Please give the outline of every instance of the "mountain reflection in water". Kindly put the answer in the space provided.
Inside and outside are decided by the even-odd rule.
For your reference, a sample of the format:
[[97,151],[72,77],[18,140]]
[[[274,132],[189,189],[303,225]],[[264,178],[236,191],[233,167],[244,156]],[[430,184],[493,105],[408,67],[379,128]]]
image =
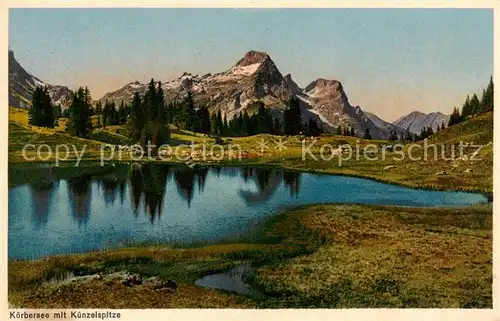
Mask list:
[[9,215],[8,236],[9,258],[35,258],[47,255],[82,252],[119,246],[125,244],[150,243],[172,243],[215,242],[226,238],[235,239],[246,236],[264,220],[280,212],[283,208],[301,205],[324,203],[344,203],[413,206],[460,206],[489,202],[483,194],[462,192],[422,190],[393,185],[360,178],[297,172],[265,167],[202,167],[194,169],[184,166],[152,164],[132,165],[121,164],[114,167],[98,169],[100,174],[85,174],[69,179],[58,178],[65,172],[48,168],[47,173],[35,176],[43,179],[33,183],[9,187]]
[[[193,198],[196,184],[199,195],[204,192],[206,181],[210,171],[217,177],[223,175],[227,177],[242,177],[245,182],[254,181],[257,190],[239,189],[239,196],[248,204],[263,202],[269,199],[282,183],[290,191],[290,195],[297,196],[299,191],[300,173],[268,168],[209,168],[205,167],[194,169],[184,166],[174,166],[148,164],[135,166],[100,176],[83,176],[67,180],[67,188],[71,214],[75,222],[80,226],[86,224],[90,215],[90,203],[92,196],[92,182],[98,186],[99,193],[96,197],[102,197],[106,205],[112,207],[118,200],[123,206],[127,185],[129,192],[129,196],[134,209],[134,216],[139,214],[139,207],[143,205],[143,211],[148,214],[151,224],[161,218],[162,214],[169,210],[162,207],[165,197],[167,182],[175,184],[178,195],[185,201],[189,208]],[[36,207],[34,220],[40,225],[46,224],[47,220],[50,196],[58,186],[59,182],[49,182],[42,186],[30,185],[34,203]]]

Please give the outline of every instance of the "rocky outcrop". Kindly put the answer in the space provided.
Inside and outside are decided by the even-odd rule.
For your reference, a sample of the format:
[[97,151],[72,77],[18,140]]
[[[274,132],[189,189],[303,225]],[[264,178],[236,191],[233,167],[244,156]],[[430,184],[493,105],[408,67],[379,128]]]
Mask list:
[[31,105],[32,93],[37,86],[47,87],[53,104],[60,105],[63,109],[68,107],[72,100],[73,92],[65,86],[56,86],[49,84],[30,74],[21,66],[15,58],[14,52],[9,50],[9,62],[8,60],[9,68],[9,106],[27,108]]

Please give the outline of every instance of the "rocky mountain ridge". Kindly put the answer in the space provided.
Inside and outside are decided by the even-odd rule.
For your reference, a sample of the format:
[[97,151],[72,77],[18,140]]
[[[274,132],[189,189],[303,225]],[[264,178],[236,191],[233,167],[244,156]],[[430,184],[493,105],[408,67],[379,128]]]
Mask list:
[[[307,121],[311,118],[321,123],[324,130],[332,132],[339,127],[354,128],[356,135],[361,137],[367,128],[373,138],[386,139],[390,137],[392,131],[396,131],[399,136],[406,130],[419,134],[423,126],[430,126],[435,130],[443,120],[446,124],[449,117],[440,113],[425,114],[418,112],[414,112],[390,124],[372,113],[365,112],[360,106],[351,105],[342,85],[338,80],[318,78],[302,88],[295,82],[290,74],[283,75],[269,55],[265,52],[249,51],[235,64],[225,71],[213,74],[196,75],[186,72],[179,77],[161,84],[167,102],[178,101],[191,92],[196,103],[206,105],[211,112],[220,111],[229,120],[244,111],[251,113],[255,112],[254,103],[260,100],[277,117],[281,116],[289,97],[299,98],[303,121]],[[27,72],[16,60],[13,52],[9,50],[9,106],[28,108],[31,100],[31,94],[36,86],[47,86],[53,102],[65,108],[70,104],[74,92],[64,86],[54,86],[43,81]],[[123,102],[130,103],[135,93],[144,94],[148,84],[134,81],[97,99],[103,103],[107,100],[115,102],[118,107]]]
[[434,112],[427,114],[417,111],[415,111],[405,116],[401,117],[392,123],[394,125],[409,131],[415,134],[421,134],[423,127],[431,127],[435,133],[437,127],[443,124],[447,126],[450,116],[444,114],[440,112]]
[[[388,134],[376,126],[370,118],[365,115],[360,106],[351,106],[340,81],[318,78],[304,88],[300,88],[289,73],[284,77],[267,53],[255,51],[250,51],[234,65],[227,70],[216,74],[194,75],[186,72],[178,78],[162,84],[166,99],[171,100],[182,99],[188,91],[192,93],[196,103],[206,104],[211,112],[220,110],[229,120],[245,110],[252,112],[251,107],[254,102],[261,101],[277,115],[281,114],[289,97],[294,96],[299,98],[304,121],[312,118],[322,123],[323,128],[331,132],[339,126],[354,128],[358,136],[362,136],[367,127],[373,138],[388,138]],[[135,92],[143,93],[148,85],[137,82],[128,84],[114,92],[108,93],[102,97],[99,101],[112,100],[119,104],[122,100],[126,103],[131,101]]]
[[13,51],[9,50],[9,59],[8,63],[9,67],[9,106],[24,108],[29,108],[31,101],[31,96],[34,89],[38,86],[47,87],[52,101],[56,105],[60,105],[63,109],[68,107],[73,97],[73,92],[68,87],[56,85],[52,85],[43,81],[27,72],[18,62],[15,58]]

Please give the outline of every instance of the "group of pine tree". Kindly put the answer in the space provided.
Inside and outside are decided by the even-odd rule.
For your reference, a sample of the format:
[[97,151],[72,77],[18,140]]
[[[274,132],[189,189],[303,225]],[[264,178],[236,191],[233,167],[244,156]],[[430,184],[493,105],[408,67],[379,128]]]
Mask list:
[[448,126],[454,125],[464,121],[478,114],[489,111],[493,111],[493,104],[494,94],[493,81],[491,76],[489,83],[486,89],[483,89],[481,99],[475,94],[471,97],[467,96],[462,108],[461,112],[455,107],[451,115],[449,121]]
[[[210,113],[206,105],[195,104],[192,94],[188,93],[184,99],[167,103],[160,82],[156,83],[152,78],[144,95],[135,94],[130,104],[121,103],[117,108],[114,101],[106,101],[103,107],[100,101],[93,106],[89,89],[81,87],[75,92],[69,108],[62,112],[60,106],[53,106],[47,88],[36,87],[32,96],[32,106],[29,110],[29,121],[31,125],[54,128],[58,117],[68,117],[66,131],[72,135],[87,138],[94,128],[116,125],[125,125],[132,139],[146,145],[149,141],[158,146],[167,142],[170,138],[169,124],[184,129],[213,136],[218,140],[227,136],[246,136],[264,133],[279,135],[298,135],[317,136],[323,133],[322,125],[311,118],[306,122],[302,121],[298,98],[292,97],[288,100],[282,116],[275,115],[259,100],[248,109],[255,111],[250,115],[246,110],[229,120],[218,111]],[[490,81],[480,100],[475,93],[471,99],[468,95],[460,111],[455,107],[447,126],[455,125],[481,113],[493,110],[493,82],[490,76]],[[431,127],[424,127],[420,135],[415,135],[407,131],[400,136],[394,131],[390,133],[390,140],[412,141],[426,138],[434,133]],[[339,126],[335,131],[336,135],[356,136],[355,128]],[[367,128],[362,136],[365,140],[373,138]],[[97,123],[92,125],[92,115],[97,115]],[[437,129],[438,131],[446,128],[443,122]]]
[[56,120],[56,110],[52,105],[50,96],[48,92],[47,88],[41,87],[37,87],[34,91],[32,97],[32,107],[29,109],[28,116],[29,123],[36,126],[52,128],[55,126]]
[[[455,106],[452,113],[450,116],[447,126],[452,126],[458,124],[467,120],[475,116],[485,112],[492,111],[493,109],[494,89],[492,77],[490,77],[490,80],[486,88],[482,92],[481,99],[474,93],[471,98],[468,94],[463,105],[461,111]],[[421,134],[416,137],[417,140],[425,139],[434,133],[433,129],[430,127],[423,127]],[[446,128],[445,124],[443,123],[437,126],[436,132]]]

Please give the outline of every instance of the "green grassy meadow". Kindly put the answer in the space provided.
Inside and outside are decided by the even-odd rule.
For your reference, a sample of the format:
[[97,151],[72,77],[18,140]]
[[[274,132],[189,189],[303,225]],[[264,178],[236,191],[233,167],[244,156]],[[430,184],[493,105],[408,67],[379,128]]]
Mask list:
[[[267,221],[247,239],[231,243],[194,246],[186,248],[161,245],[134,246],[80,254],[56,256],[35,260],[10,260],[8,264],[9,302],[11,307],[40,308],[382,308],[492,308],[492,205],[446,208],[421,208],[385,206],[319,204],[284,210]],[[456,146],[460,141],[485,145],[473,161],[469,150],[466,157],[447,161],[435,160],[432,151],[427,161],[395,160],[396,152],[387,152],[384,160],[349,159],[339,165],[337,159],[325,160],[302,159],[302,137],[280,137],[268,135],[223,138],[225,145],[238,144],[243,151],[241,160],[230,159],[226,153],[221,161],[192,160],[197,163],[230,166],[246,165],[271,166],[302,171],[358,176],[396,184],[422,188],[475,191],[491,193],[493,189],[493,112],[488,112],[437,133],[429,138],[428,143]],[[60,119],[57,128],[51,129],[28,126],[26,110],[9,108],[9,186],[77,176],[111,170],[114,162],[133,162],[132,158],[126,155],[101,167],[99,161],[103,144],[124,145],[133,143],[127,138],[124,127],[114,126],[94,131],[88,139],[72,137],[64,132],[65,119]],[[193,283],[200,277],[233,268],[244,263],[250,263],[255,271],[246,281],[262,293],[263,297],[253,297],[199,287]],[[80,166],[73,167],[77,156],[73,151],[56,169],[54,155],[48,155],[46,160],[25,161],[22,150],[26,144],[46,144],[55,149],[58,144],[69,144],[86,149]],[[319,156],[321,143],[335,147],[346,144],[361,146],[395,144],[385,141],[365,140],[352,137],[323,135],[317,138],[312,153]],[[213,138],[171,127],[173,145],[207,142],[208,148],[216,142]],[[120,283],[124,273],[137,273],[145,280],[142,284],[130,288]],[[156,291],[153,285],[167,279],[175,279],[179,287],[175,293]],[[272,140],[286,139],[286,149],[280,151],[274,148]],[[269,148],[259,149],[258,142],[263,139],[269,142]],[[179,149],[187,153],[191,147],[185,146]],[[408,152],[409,145],[404,145],[401,150]],[[35,153],[32,149],[26,156],[33,157]],[[308,138],[306,144],[312,143],[312,138]],[[423,156],[423,150],[414,155]]]

